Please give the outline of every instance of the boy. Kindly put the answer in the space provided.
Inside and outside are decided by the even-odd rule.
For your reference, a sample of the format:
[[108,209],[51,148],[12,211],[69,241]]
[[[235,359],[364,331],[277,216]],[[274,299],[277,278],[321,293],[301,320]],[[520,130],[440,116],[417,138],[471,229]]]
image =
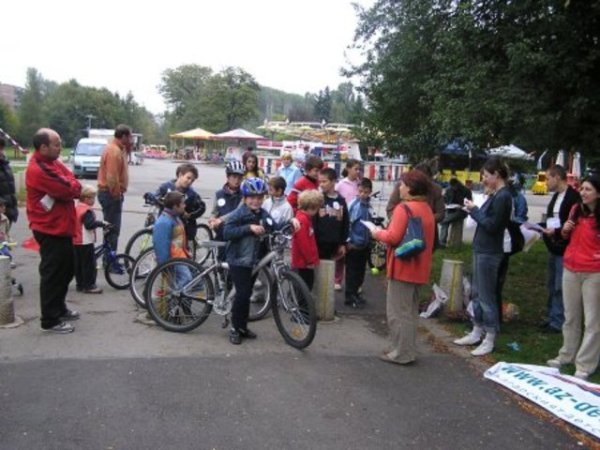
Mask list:
[[96,228],[107,226],[108,222],[97,221],[94,212],[92,208],[95,202],[97,191],[95,187],[90,185],[84,185],[82,189],[78,204],[76,208],[76,223],[75,232],[73,237],[74,257],[74,268],[77,291],[81,291],[88,294],[101,294],[103,290],[96,286],[96,279],[97,273],[95,252],[96,232]]
[[289,195],[294,185],[302,175],[300,169],[294,164],[292,164],[293,160],[292,156],[289,152],[285,152],[281,158],[282,166],[278,169],[277,174],[280,177],[284,178],[286,183],[285,196]]
[[371,180],[367,178],[362,178],[358,188],[358,197],[349,205],[349,214],[350,228],[347,248],[346,261],[346,273],[345,304],[357,308],[362,308],[365,304],[365,300],[359,293],[359,289],[362,285],[364,281],[366,266],[370,248],[371,233],[360,220],[370,220],[371,216],[370,196],[372,191],[372,184]]
[[185,211],[184,195],[178,191],[173,191],[166,194],[163,201],[164,207],[162,212],[153,227],[153,242],[157,265],[161,264],[172,258],[189,258],[189,253],[187,249],[187,242],[184,225],[180,217]]
[[286,180],[280,176],[269,179],[268,184],[268,189],[269,197],[264,202],[262,208],[266,210],[267,212],[277,224],[281,224],[289,222],[294,216],[292,207],[287,201],[286,197],[284,194],[286,187]]
[[197,229],[197,224],[196,220],[203,215],[207,207],[199,195],[191,186],[198,177],[198,170],[193,164],[185,163],[178,166],[176,170],[176,178],[166,182],[160,186],[155,194],[157,198],[163,198],[168,192],[177,191],[181,192],[184,196],[185,210],[181,217],[184,224],[186,235],[188,240],[194,240]]
[[242,197],[240,191],[240,187],[245,171],[244,167],[239,161],[235,160],[228,163],[226,167],[226,173],[227,181],[223,188],[215,193],[215,198],[213,204],[213,209],[208,224],[215,232],[215,240],[223,241],[223,224],[225,220],[240,204]]
[[250,304],[250,299],[256,277],[252,272],[254,267],[261,257],[261,243],[260,236],[271,231],[274,227],[274,221],[262,207],[267,188],[266,183],[260,178],[247,178],[241,185],[241,193],[244,199],[242,205],[229,215],[223,227],[223,238],[230,242],[226,248],[226,260],[229,265],[229,273],[235,287],[235,295],[231,312],[231,321],[232,327],[229,334],[229,339],[232,344],[237,345],[241,344],[243,339],[253,339],[257,337],[247,326]]
[[288,201],[292,207],[295,213],[298,208],[298,197],[301,192],[311,189],[317,191],[319,187],[318,182],[318,176],[319,172],[323,167],[323,161],[318,157],[312,155],[306,158],[304,166],[305,171],[303,176],[294,184],[292,189],[288,196]]
[[301,193],[298,199],[298,204],[299,208],[295,215],[300,224],[300,229],[293,236],[292,241],[291,264],[292,268],[296,270],[311,291],[314,283],[314,269],[319,263],[319,257],[313,225],[313,219],[323,204],[323,197],[321,193],[316,190],[306,190]]

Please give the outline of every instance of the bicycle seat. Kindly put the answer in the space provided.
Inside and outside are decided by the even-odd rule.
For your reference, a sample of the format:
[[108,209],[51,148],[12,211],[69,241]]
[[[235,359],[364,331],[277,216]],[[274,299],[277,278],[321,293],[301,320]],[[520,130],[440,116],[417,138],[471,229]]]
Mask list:
[[199,247],[208,248],[219,248],[227,246],[227,242],[217,241],[203,241],[198,244]]

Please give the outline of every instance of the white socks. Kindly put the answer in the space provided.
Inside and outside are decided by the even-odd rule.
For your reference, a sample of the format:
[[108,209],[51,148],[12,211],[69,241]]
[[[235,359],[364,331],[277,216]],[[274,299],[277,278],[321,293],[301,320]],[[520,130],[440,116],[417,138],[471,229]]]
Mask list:
[[479,326],[475,325],[470,333],[459,339],[453,340],[454,344],[461,346],[465,346],[478,344],[480,342],[483,335],[483,328]]

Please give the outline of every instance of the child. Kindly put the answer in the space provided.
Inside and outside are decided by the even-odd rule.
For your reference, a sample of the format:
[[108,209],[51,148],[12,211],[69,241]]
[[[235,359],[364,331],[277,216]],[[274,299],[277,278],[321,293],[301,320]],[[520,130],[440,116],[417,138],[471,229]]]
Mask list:
[[274,177],[268,180],[268,189],[269,197],[264,202],[262,206],[278,225],[289,222],[294,216],[292,207],[287,201],[286,197],[284,194],[286,187],[286,180],[282,177]]
[[199,195],[191,186],[198,177],[198,170],[193,164],[185,163],[178,166],[176,170],[176,178],[161,185],[155,195],[159,198],[163,198],[168,192],[174,191],[178,191],[184,194],[185,210],[181,217],[184,224],[186,235],[189,241],[195,239],[197,228],[197,219],[203,215],[207,207]]
[[324,197],[324,204],[315,218],[315,231],[319,254],[319,259],[331,259],[336,260],[335,271],[335,287],[340,290],[343,277],[344,265],[337,262],[345,256],[349,227],[349,222],[347,205],[345,200],[335,189],[336,175],[335,170],[328,168],[320,170],[319,177],[319,185]]
[[164,209],[154,225],[153,230],[153,242],[157,265],[163,263],[172,258],[189,258],[189,253],[187,249],[187,240],[183,223],[181,217],[185,210],[184,195],[178,191],[173,191],[166,194],[163,201],[164,205]]
[[323,167],[323,161],[318,157],[312,155],[306,158],[304,166],[305,171],[303,176],[294,184],[293,188],[288,196],[288,201],[292,207],[295,213],[298,208],[298,195],[305,190],[318,190],[319,187],[318,182],[318,176],[319,172]]
[[313,217],[316,215],[323,204],[323,195],[316,190],[306,190],[301,193],[298,199],[298,204],[299,208],[295,215],[300,224],[300,228],[294,235],[292,241],[291,264],[305,282],[311,291],[314,283],[314,269],[319,263],[319,257],[313,225]]
[[73,238],[75,278],[77,291],[81,291],[88,294],[99,294],[103,291],[96,286],[96,279],[97,273],[95,252],[96,232],[96,228],[107,226],[108,222],[97,221],[94,212],[92,208],[95,202],[97,191],[95,187],[90,185],[85,185],[82,189],[76,211],[76,226]]
[[350,204],[349,209],[350,230],[349,234],[346,258],[346,273],[345,304],[357,308],[362,308],[365,304],[365,300],[359,293],[359,289],[362,285],[364,281],[366,266],[370,248],[371,233],[360,220],[370,220],[371,216],[370,196],[372,191],[372,184],[371,180],[367,178],[362,178],[359,184],[358,191],[358,197]]
[[292,156],[289,152],[285,152],[281,158],[282,166],[277,170],[277,175],[284,178],[286,183],[285,196],[289,195],[294,185],[302,175],[300,170],[293,162]]
[[257,156],[250,151],[248,151],[243,154],[242,159],[242,163],[245,169],[244,178],[260,178],[265,179],[264,173],[258,166],[258,160]]
[[244,200],[242,205],[230,214],[223,228],[223,237],[230,242],[226,249],[226,260],[229,265],[229,272],[236,290],[231,312],[231,319],[232,327],[229,334],[229,339],[232,344],[237,345],[241,344],[242,339],[253,339],[257,336],[247,326],[250,304],[250,300],[256,276],[252,274],[253,268],[260,259],[261,255],[261,243],[260,236],[271,231],[275,226],[274,221],[262,207],[267,188],[266,183],[260,178],[250,178],[243,181],[241,191]]
[[223,234],[222,225],[227,216],[233,212],[240,204],[242,197],[240,191],[240,187],[245,171],[244,167],[239,161],[235,160],[228,163],[226,167],[226,173],[227,181],[223,188],[215,193],[215,197],[211,217],[208,222],[209,226],[216,231],[216,240],[223,240]]

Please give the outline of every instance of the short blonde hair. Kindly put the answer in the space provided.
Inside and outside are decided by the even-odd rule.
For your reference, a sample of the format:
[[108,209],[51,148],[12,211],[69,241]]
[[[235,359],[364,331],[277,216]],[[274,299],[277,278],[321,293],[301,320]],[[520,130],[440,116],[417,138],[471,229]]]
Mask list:
[[86,184],[87,185],[83,185],[82,190],[80,195],[80,199],[87,198],[91,198],[96,196],[97,194],[97,189],[96,187],[92,185]]
[[286,152],[282,154],[281,159],[284,160],[289,160],[291,161],[293,159],[291,153],[287,152]]
[[324,201],[323,195],[319,191],[315,190],[306,190],[301,192],[298,198],[298,206],[300,210],[319,209],[323,205]]

